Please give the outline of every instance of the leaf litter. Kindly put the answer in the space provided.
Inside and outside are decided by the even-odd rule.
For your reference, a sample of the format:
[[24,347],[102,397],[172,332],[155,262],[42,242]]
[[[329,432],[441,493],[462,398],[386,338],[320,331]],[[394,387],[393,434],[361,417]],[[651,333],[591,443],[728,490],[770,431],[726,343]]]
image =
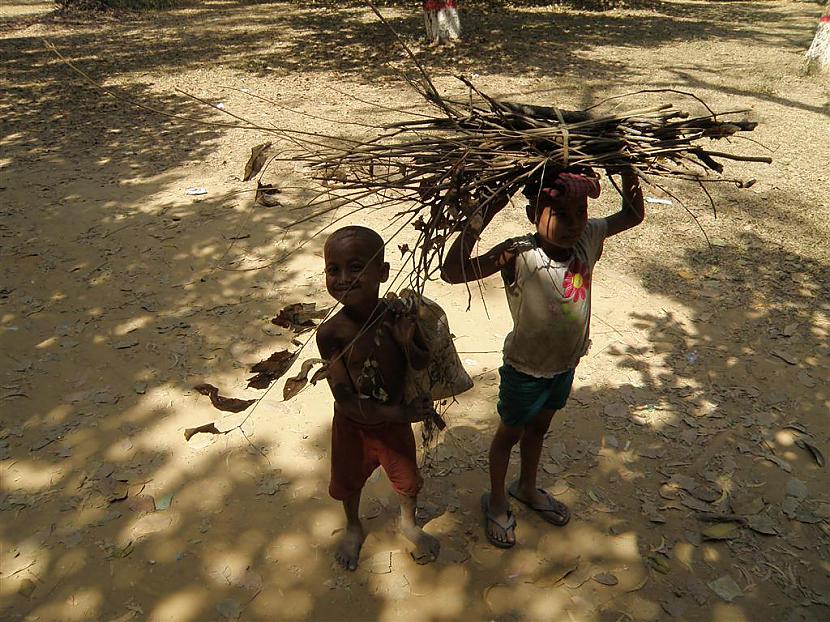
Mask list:
[[283,400],[288,401],[294,397],[307,385],[309,381],[307,377],[309,373],[314,366],[319,364],[323,366],[315,372],[311,379],[311,384],[313,385],[326,375],[327,371],[325,367],[326,360],[318,358],[313,358],[303,361],[300,372],[295,376],[287,379],[283,389]]
[[286,350],[281,350],[273,353],[266,359],[252,366],[250,372],[256,374],[248,379],[248,388],[264,389],[268,388],[273,382],[283,376],[295,361],[298,351],[293,352]]
[[316,320],[325,318],[329,312],[330,308],[316,309],[316,303],[294,303],[288,305],[282,309],[276,317],[271,320],[272,323],[278,326],[289,329],[298,334],[308,331],[316,327]]
[[217,409],[223,411],[237,413],[244,410],[256,402],[256,399],[245,400],[241,399],[225,397],[219,394],[219,389],[211,384],[203,383],[194,387],[195,390],[201,394],[209,397],[213,406]]

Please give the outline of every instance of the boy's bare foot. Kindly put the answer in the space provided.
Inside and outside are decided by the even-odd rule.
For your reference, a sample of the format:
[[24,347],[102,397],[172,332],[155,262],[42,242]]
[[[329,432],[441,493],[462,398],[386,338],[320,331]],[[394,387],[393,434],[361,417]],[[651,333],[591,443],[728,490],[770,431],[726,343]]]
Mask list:
[[403,522],[401,524],[401,532],[415,547],[411,554],[414,560],[419,564],[424,564],[432,562],[437,558],[440,550],[440,544],[438,540],[414,524]]
[[357,568],[360,551],[366,536],[361,525],[355,525],[353,526],[347,526],[339,542],[335,555],[335,559],[342,568],[353,571]]

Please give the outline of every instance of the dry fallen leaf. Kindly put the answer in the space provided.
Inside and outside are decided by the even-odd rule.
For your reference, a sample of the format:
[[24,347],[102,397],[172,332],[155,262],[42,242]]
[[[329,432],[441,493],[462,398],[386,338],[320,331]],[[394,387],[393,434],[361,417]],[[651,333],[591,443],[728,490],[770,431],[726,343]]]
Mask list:
[[187,442],[197,433],[224,434],[224,432],[221,432],[216,428],[215,423],[208,423],[195,427],[186,429],[184,432],[184,436]]
[[299,334],[315,327],[316,323],[314,321],[325,317],[329,313],[330,308],[316,309],[316,303],[294,303],[287,306],[280,310],[279,314],[271,320],[273,324],[290,329]]
[[725,575],[718,579],[708,583],[708,586],[722,599],[727,602],[731,602],[735,599],[744,593],[731,576]]
[[316,364],[325,364],[324,359],[312,358],[303,362],[299,373],[295,376],[287,379],[284,386],[283,393],[284,401],[287,401],[297,395],[308,382],[307,376],[311,369]]
[[798,360],[794,356],[787,352],[782,350],[774,350],[770,353],[774,356],[782,360],[791,365],[798,365]]
[[261,171],[266,161],[272,142],[266,142],[252,148],[250,156],[245,166],[243,181],[248,181]]
[[284,375],[294,362],[297,352],[291,352],[287,350],[282,350],[273,353],[269,358],[258,363],[251,367],[250,371],[257,375],[249,378],[247,387],[251,388],[264,389],[271,385],[270,384]]
[[195,390],[204,395],[208,395],[214,407],[220,410],[228,412],[241,412],[257,401],[255,399],[245,400],[233,398],[229,398],[219,395],[218,387],[205,383],[194,387]]
[[594,581],[603,585],[608,586],[613,586],[618,584],[619,582],[618,578],[613,574],[609,572],[602,572],[597,574],[592,577]]
[[271,184],[262,184],[261,182],[257,182],[257,189],[255,195],[255,203],[256,203],[265,207],[276,207],[280,205],[279,195],[281,194],[280,189]]
[[824,467],[826,461],[824,456],[820,449],[814,445],[802,439],[796,440],[796,444],[800,447],[808,451],[811,455],[816,463],[820,467]]

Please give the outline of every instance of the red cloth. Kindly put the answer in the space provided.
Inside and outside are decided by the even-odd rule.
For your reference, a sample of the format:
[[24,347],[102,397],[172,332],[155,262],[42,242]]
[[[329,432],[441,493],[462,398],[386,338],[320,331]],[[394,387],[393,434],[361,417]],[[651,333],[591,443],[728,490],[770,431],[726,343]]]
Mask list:
[[423,5],[423,11],[438,11],[444,9],[449,9],[456,8],[456,4],[454,0],[424,0]]
[[332,427],[331,474],[329,494],[337,500],[346,500],[360,491],[368,478],[378,466],[382,466],[396,492],[411,497],[416,496],[421,487],[422,481],[417,468],[415,440],[410,423],[396,423],[373,427],[364,427],[341,415],[335,414]]
[[542,189],[542,193],[548,195],[551,199],[555,199],[559,197],[579,199],[584,198],[597,198],[600,194],[599,179],[579,174],[563,172],[558,175],[553,181],[552,185]]

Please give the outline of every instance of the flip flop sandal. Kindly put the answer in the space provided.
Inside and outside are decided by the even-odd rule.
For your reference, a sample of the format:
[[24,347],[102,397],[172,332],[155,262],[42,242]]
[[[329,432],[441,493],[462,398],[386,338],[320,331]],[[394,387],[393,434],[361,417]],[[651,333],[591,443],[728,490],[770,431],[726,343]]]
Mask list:
[[570,521],[570,512],[566,505],[557,500],[545,490],[541,488],[536,489],[545,497],[546,503],[542,504],[533,504],[527,500],[518,496],[518,482],[513,482],[508,489],[508,494],[512,497],[538,514],[545,521],[556,526],[564,526]]
[[[490,493],[484,493],[481,498],[481,505],[485,518],[485,534],[489,542],[493,545],[499,548],[506,549],[512,548],[515,544],[515,534],[516,520],[514,514],[508,510],[508,518],[507,523],[500,522],[490,511],[489,505]],[[513,542],[505,541],[501,541],[493,537],[490,530],[491,525],[494,525],[500,529],[506,538],[511,531],[513,536]]]

